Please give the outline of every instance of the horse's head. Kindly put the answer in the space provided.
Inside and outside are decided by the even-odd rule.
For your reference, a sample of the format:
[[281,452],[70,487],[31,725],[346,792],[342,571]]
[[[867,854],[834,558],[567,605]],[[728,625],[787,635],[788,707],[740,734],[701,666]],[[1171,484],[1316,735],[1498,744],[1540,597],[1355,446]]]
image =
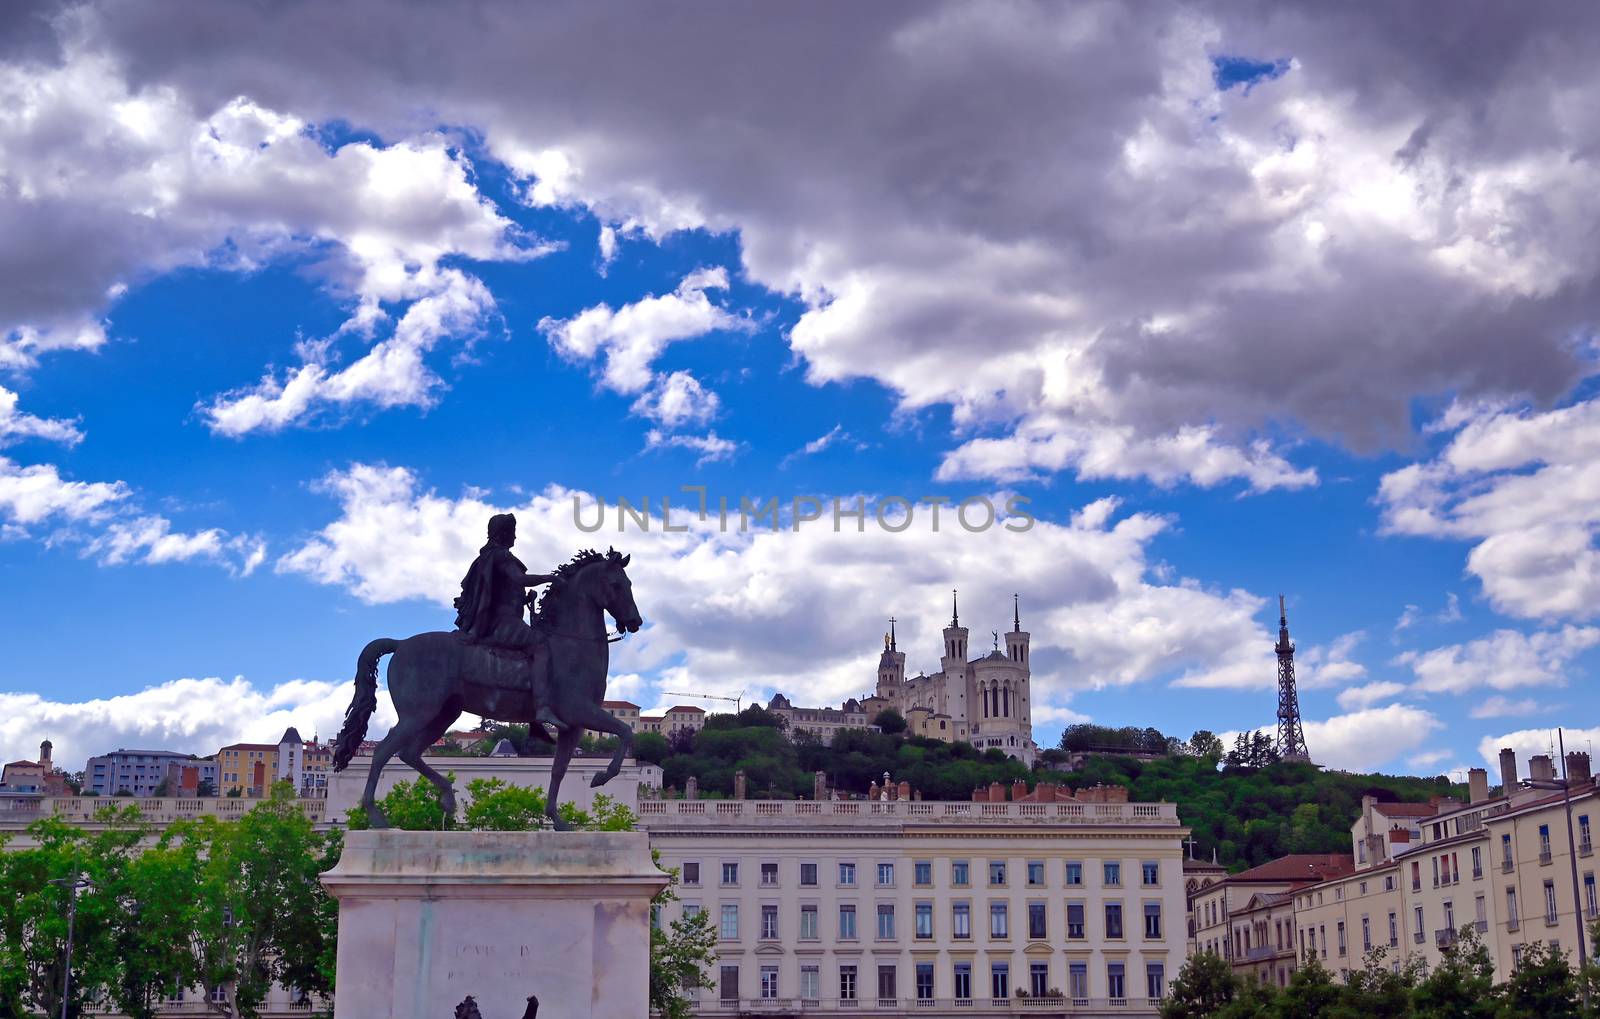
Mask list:
[[627,575],[626,570],[632,555],[623,555],[612,549],[608,549],[603,568],[603,576],[599,590],[600,604],[613,618],[619,629],[631,633],[637,632],[642,626],[642,618],[633,597],[631,580]]

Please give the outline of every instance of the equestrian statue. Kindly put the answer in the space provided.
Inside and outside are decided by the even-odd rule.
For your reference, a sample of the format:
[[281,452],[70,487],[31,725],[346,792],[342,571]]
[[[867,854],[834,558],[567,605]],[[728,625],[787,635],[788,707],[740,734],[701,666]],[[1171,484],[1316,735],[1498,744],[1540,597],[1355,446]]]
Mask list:
[[[631,556],[583,550],[551,574],[530,573],[510,550],[516,539],[516,521],[512,514],[498,514],[489,521],[487,541],[462,582],[455,630],[421,633],[405,639],[380,638],[367,644],[358,658],[354,697],[336,741],[333,769],[342,772],[360,748],[376,703],[378,662],[389,653],[388,687],[399,721],[376,746],[361,803],[374,827],[388,826],[374,799],[380,772],[395,755],[439,788],[446,817],[455,815],[455,795],[450,783],[423,760],[423,753],[466,711],[498,720],[529,723],[531,734],[546,737],[544,725],[556,728],[546,812],[556,829],[569,829],[557,812],[559,787],[584,730],[616,734],[619,744],[606,770],[593,777],[592,786],[601,786],[617,775],[633,744],[632,729],[603,709],[611,642],[643,626],[626,572]],[[534,603],[528,588],[549,584],[527,623],[523,611]],[[607,613],[619,627],[616,636],[607,632]]]

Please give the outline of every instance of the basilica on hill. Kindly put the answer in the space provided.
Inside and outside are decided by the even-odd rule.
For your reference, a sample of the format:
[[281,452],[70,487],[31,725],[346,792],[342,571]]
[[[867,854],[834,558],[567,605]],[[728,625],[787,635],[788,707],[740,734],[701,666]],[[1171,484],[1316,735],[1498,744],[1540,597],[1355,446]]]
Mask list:
[[870,718],[882,707],[893,707],[906,718],[911,733],[937,739],[966,741],[981,749],[997,748],[1031,766],[1038,751],[1031,731],[1029,634],[1021,629],[1019,604],[1014,596],[1012,629],[1002,635],[997,633],[992,651],[974,656],[969,649],[969,631],[959,623],[959,608],[952,593],[952,618],[943,632],[943,651],[938,672],[906,677],[906,654],[898,649],[892,621],[879,662],[875,693],[862,702]]

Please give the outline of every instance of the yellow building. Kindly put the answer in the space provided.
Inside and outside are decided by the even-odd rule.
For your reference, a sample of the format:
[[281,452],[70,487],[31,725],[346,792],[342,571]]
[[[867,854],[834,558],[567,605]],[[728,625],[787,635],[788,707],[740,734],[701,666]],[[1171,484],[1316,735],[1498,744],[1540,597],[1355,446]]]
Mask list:
[[278,769],[278,746],[270,744],[236,743],[221,748],[217,754],[219,782],[219,793],[226,796],[236,789],[235,795],[250,797],[263,797],[276,778]]

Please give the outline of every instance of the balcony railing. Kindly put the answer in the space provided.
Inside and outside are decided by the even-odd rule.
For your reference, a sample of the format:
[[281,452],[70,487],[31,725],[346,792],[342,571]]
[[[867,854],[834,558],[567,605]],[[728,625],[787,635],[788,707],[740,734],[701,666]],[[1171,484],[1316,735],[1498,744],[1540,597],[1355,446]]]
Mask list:
[[1580,856],[1588,856],[1592,854],[1593,849],[1591,840],[1586,838],[1579,841],[1578,846],[1578,852]]
[[1483,876],[1483,871],[1480,865],[1472,869],[1472,876],[1474,880],[1480,880]]
[[846,1013],[873,1016],[898,1016],[912,1011],[931,1010],[942,1011],[959,1009],[966,1013],[982,1016],[1036,1015],[1040,1013],[1127,1011],[1142,1014],[1153,1013],[1160,1007],[1161,999],[1150,998],[1024,997],[998,998],[983,996],[963,998],[909,998],[815,999],[790,997],[725,999],[707,998],[695,1003],[696,1015],[727,1017],[749,1015]]
[[761,824],[790,822],[797,828],[824,823],[855,825],[866,819],[899,820],[917,824],[969,825],[974,822],[989,823],[1038,824],[1171,826],[1180,823],[1175,803],[1057,803],[934,801],[763,801],[647,800],[639,802],[638,811],[646,828],[685,825],[700,826]]
[[1477,933],[1482,934],[1486,934],[1488,930],[1488,921],[1485,919],[1479,919],[1474,921],[1473,926]]
[[1502,873],[1511,873],[1514,868],[1514,862],[1510,857],[1503,859],[1501,866]]
[[1518,930],[1520,925],[1518,918],[1513,916],[1506,921],[1506,929],[1513,932]]
[[1552,851],[1548,848],[1542,848],[1539,854],[1539,863],[1546,866],[1552,862]]
[[1422,944],[1425,940],[1425,932],[1418,930],[1414,932],[1414,942],[1417,944]]
[[1435,940],[1436,945],[1441,948],[1448,948],[1454,946],[1457,940],[1457,931],[1453,928],[1448,927],[1439,929],[1434,932]]

